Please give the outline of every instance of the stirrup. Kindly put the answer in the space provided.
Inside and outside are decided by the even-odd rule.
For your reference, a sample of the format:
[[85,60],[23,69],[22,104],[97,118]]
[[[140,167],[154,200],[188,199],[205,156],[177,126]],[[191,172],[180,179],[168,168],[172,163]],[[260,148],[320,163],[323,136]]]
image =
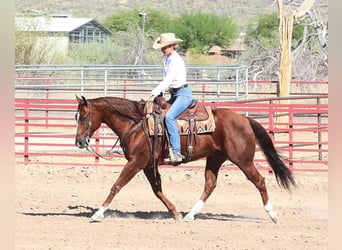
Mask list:
[[172,165],[177,164],[175,165],[182,163],[185,158],[183,155],[179,154],[174,154],[174,157],[169,157],[164,159],[165,162],[169,164],[174,164]]

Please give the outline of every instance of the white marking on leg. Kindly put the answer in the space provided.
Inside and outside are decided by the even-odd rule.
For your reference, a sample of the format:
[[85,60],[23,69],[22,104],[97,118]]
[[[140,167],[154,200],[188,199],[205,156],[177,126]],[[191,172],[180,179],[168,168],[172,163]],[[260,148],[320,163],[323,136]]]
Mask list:
[[199,213],[199,212],[202,208],[204,206],[204,202],[202,200],[198,200],[187,215],[184,217],[183,221],[189,222],[194,221],[194,215],[198,213]]
[[270,201],[268,200],[267,204],[264,206],[265,210],[268,214],[272,220],[272,221],[276,223],[277,221],[277,215],[276,211],[273,210],[273,207]]
[[102,206],[98,209],[98,210],[91,218],[91,220],[95,222],[100,222],[103,218],[104,220],[104,212],[109,208],[106,208]]

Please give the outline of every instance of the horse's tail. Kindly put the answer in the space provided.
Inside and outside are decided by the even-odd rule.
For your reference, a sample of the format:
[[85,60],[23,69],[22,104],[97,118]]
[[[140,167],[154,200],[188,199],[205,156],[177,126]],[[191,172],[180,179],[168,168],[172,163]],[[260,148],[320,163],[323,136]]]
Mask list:
[[278,184],[285,188],[285,189],[289,190],[291,184],[295,186],[295,181],[293,177],[290,169],[285,165],[277,151],[274,146],[274,145],[267,132],[258,122],[252,119],[249,119],[249,122],[253,130],[258,143],[262,150],[268,162],[272,168],[274,172]]

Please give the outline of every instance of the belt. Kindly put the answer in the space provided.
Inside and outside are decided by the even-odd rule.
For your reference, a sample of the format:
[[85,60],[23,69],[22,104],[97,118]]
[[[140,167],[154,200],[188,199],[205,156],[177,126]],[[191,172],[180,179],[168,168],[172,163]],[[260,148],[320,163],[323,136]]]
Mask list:
[[188,84],[186,84],[182,86],[177,88],[170,88],[170,92],[176,92],[180,89],[187,88],[188,86]]

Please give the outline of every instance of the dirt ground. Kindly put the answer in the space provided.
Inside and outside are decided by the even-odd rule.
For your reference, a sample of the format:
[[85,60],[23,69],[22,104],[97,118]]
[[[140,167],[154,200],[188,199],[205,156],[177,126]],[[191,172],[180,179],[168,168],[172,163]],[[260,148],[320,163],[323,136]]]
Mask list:
[[[90,217],[103,202],[121,169],[106,167],[29,166],[17,165],[15,179],[15,249],[222,249],[328,249],[328,173],[294,172],[298,186],[290,193],[280,188],[276,183],[275,178],[266,171],[262,173],[266,179],[269,195],[278,215],[278,224],[273,223],[264,211],[259,193],[239,170],[221,170],[219,174],[218,186],[193,223],[174,221],[161,202],[154,196],[146,178],[140,173],[117,195],[106,214],[106,218],[100,223],[90,223]],[[164,192],[184,216],[198,199],[203,189],[203,169],[175,168],[161,168]]]

